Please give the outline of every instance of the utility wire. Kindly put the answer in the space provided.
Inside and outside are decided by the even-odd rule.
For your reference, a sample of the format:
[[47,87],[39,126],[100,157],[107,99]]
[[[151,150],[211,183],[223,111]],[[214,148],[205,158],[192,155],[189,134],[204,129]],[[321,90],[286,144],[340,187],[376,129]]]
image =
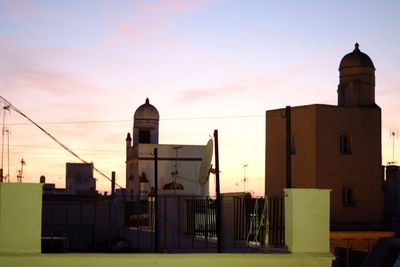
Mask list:
[[[220,119],[228,119],[249,118],[257,118],[264,117],[264,115],[233,115],[231,116],[220,116],[198,117],[176,118],[168,118],[160,119],[162,121],[187,120],[199,120]],[[43,125],[60,124],[80,124],[101,123],[111,123],[126,122],[130,122],[133,120],[90,120],[86,121],[66,121],[44,122],[38,122]],[[9,123],[6,125],[29,125],[29,123]]]
[[[37,146],[33,145],[18,145],[14,144],[9,146],[14,147],[21,147],[25,148],[42,149],[59,149],[59,147],[40,146],[38,144]],[[87,149],[83,148],[77,149],[78,148],[73,148],[74,150],[87,151],[99,152],[114,153],[125,153],[124,151],[118,150],[109,150],[91,149]]]
[[[36,126],[47,135],[63,148],[82,162],[88,164],[88,162],[83,159],[78,155],[62,143],[49,133],[43,128],[32,120],[30,118],[17,108],[4,98],[0,95],[0,100],[19,114],[24,117],[29,121]],[[110,181],[113,181],[109,177],[99,170],[92,164],[94,170],[102,176]],[[119,184],[115,183],[118,187],[122,188]]]

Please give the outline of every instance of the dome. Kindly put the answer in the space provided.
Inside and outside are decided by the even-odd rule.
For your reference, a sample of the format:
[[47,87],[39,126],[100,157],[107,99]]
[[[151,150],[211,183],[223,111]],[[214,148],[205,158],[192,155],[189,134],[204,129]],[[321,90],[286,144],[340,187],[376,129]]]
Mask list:
[[341,70],[345,68],[362,67],[372,68],[375,69],[374,65],[372,61],[368,55],[364,53],[359,50],[359,45],[360,44],[356,43],[353,52],[349,53],[343,57],[340,63],[339,70]]
[[146,100],[145,104],[144,104],[137,108],[137,109],[134,115],[134,119],[157,120],[159,120],[159,114],[157,110],[154,106],[149,103],[149,99],[147,97]]

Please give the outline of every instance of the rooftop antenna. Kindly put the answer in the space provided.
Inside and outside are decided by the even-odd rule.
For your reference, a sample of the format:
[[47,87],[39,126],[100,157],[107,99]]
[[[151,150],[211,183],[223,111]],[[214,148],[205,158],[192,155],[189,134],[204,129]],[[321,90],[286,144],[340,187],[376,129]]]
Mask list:
[[21,164],[21,168],[22,169],[18,170],[17,181],[18,183],[22,183],[23,173],[23,166],[27,164],[26,163],[23,159],[23,157],[20,162]]
[[4,152],[4,135],[6,131],[5,124],[5,113],[10,110],[10,105],[6,105],[4,106],[3,107],[3,114],[2,131],[2,144],[1,159],[0,176],[0,182],[1,182],[5,181],[5,177],[3,174]]
[[392,138],[392,162],[388,162],[388,165],[393,164],[397,163],[395,161],[395,139],[397,139],[399,135],[399,130],[397,129],[390,129],[390,138]]
[[10,171],[9,173],[10,167],[10,162],[9,158],[10,160],[9,153],[10,155],[9,146],[10,148],[9,139],[10,133],[9,129],[6,129],[5,131],[7,134],[7,176],[5,178],[6,181],[6,178],[9,183],[10,181]]
[[246,190],[246,185],[247,181],[246,174],[246,169],[248,166],[248,164],[243,164],[243,185],[244,191],[243,191],[245,194]]

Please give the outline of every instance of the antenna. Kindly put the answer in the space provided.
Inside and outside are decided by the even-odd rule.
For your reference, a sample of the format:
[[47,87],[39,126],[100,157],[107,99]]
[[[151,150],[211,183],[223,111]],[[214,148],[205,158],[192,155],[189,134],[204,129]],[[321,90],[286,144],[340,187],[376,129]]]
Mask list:
[[18,170],[17,181],[18,183],[22,183],[23,173],[23,166],[27,164],[26,163],[23,159],[23,157],[20,162],[21,164],[21,168],[22,169]]
[[10,137],[10,133],[9,129],[4,130],[6,131],[7,135],[7,174],[6,179],[7,179],[9,183],[10,181],[10,172],[9,174],[10,166],[10,156],[9,158],[10,154],[9,148],[10,146],[9,141]]
[[4,106],[3,107],[3,114],[2,131],[2,143],[1,160],[0,177],[0,182],[4,182],[2,181],[5,180],[5,176],[3,174],[4,153],[4,135],[6,131],[5,124],[5,116],[6,110],[10,111],[10,105],[6,105]]
[[248,166],[248,164],[243,164],[243,180],[244,194],[246,191],[246,185],[247,181],[246,174],[246,169]]
[[390,138],[392,138],[392,162],[388,162],[388,164],[393,164],[397,163],[395,161],[395,139],[397,139],[399,135],[399,130],[397,129],[390,129]]

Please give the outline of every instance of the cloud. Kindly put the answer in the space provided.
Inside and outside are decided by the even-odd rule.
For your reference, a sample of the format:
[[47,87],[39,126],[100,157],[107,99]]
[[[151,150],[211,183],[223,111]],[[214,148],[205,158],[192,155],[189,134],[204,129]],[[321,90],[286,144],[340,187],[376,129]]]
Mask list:
[[22,24],[26,24],[33,18],[42,18],[65,19],[69,19],[74,18],[74,14],[66,12],[66,11],[60,8],[54,8],[41,4],[37,1],[29,0],[0,0],[0,5],[3,9],[3,17],[14,23]]
[[[305,74],[306,73],[315,69],[319,66],[330,60],[331,58],[339,48],[335,47],[326,50],[317,55],[313,58],[298,65],[293,66],[289,65],[287,67],[283,72],[275,74],[271,73],[267,74],[252,74],[254,75],[246,78],[236,78],[230,85],[215,88],[193,89],[184,90],[179,92],[178,101],[197,101],[213,97],[228,96],[233,94],[254,92],[261,90],[267,91],[272,88],[275,90],[279,88],[283,88],[287,83]],[[299,89],[300,88],[292,88],[294,89]]]
[[199,11],[206,7],[209,4],[215,2],[221,2],[221,0],[162,0],[160,1],[144,1],[139,4],[128,6],[126,6],[124,11],[129,14],[128,16],[120,13],[116,8],[102,1],[100,2],[106,12],[108,19],[113,26],[110,34],[106,36],[103,44],[107,47],[112,47],[122,45],[130,46],[138,43],[145,37],[159,32],[177,21],[180,16]]
[[9,40],[0,43],[0,56],[2,59],[0,62],[0,77],[1,79],[0,86],[2,93],[23,92],[32,94],[32,91],[39,91],[51,94],[66,94],[77,91],[82,92],[93,92],[99,90],[95,86],[80,79],[76,74],[66,71],[64,67],[67,63],[78,59],[83,56],[80,52],[70,49],[62,47],[27,47],[21,46],[17,40]]
[[42,91],[53,94],[67,94],[79,91],[93,92],[98,90],[92,85],[80,80],[69,74],[47,70],[37,69],[26,67],[19,67],[17,68],[11,68],[7,70],[7,77],[3,78],[3,82],[1,86],[2,91],[5,92],[19,90],[35,90]]
[[190,102],[198,100],[210,98],[215,97],[224,96],[226,95],[240,92],[245,91],[245,88],[244,88],[240,86],[227,86],[229,87],[221,88],[197,89],[193,89],[184,91],[181,92],[181,96],[178,99],[179,102],[183,101],[184,102]]

